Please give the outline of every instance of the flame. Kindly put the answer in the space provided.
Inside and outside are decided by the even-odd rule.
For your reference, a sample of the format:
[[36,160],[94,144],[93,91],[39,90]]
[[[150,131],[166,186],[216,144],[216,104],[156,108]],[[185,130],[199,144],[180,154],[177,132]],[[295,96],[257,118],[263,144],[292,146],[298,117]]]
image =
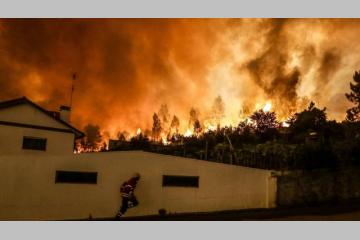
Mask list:
[[205,132],[214,131],[218,128],[214,125],[208,124],[210,125],[205,126],[206,128]]
[[272,106],[271,102],[269,101],[267,102],[266,103],[264,107],[263,108],[264,113],[265,112],[269,112],[271,110]]
[[138,128],[136,134],[136,135],[140,135],[142,133],[141,128]]
[[193,131],[191,129],[187,129],[185,133],[184,134],[185,137],[191,137],[193,135]]
[[281,124],[283,125],[281,126],[286,128],[290,126],[290,124],[286,122],[282,122]]
[[[103,144],[100,144],[96,147],[94,148],[93,146],[92,148],[84,147],[84,146],[79,143],[81,142],[76,142],[76,145],[74,150],[74,154],[86,153],[91,152],[100,152],[102,150],[108,150],[108,146],[107,145],[105,149],[103,149],[101,145]],[[105,142],[104,140],[103,143]]]

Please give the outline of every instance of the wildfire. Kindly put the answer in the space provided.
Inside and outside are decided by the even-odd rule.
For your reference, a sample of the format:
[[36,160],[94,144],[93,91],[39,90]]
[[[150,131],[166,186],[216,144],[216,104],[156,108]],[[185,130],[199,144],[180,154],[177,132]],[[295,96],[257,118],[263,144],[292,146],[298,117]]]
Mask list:
[[193,131],[191,129],[187,129],[185,133],[184,134],[185,137],[191,137],[193,135]]
[[205,132],[214,131],[217,129],[215,125],[212,125],[210,124],[206,126]]
[[162,133],[161,140],[164,145],[169,145],[171,142],[167,140],[167,137],[163,134]]
[[[193,136],[194,127],[188,124],[190,107],[199,108],[199,114],[194,115],[200,121],[202,132],[213,131],[219,126],[236,126],[259,108],[266,112],[275,111],[278,120],[285,120],[289,115],[304,109],[310,100],[328,108],[329,119],[343,120],[348,101],[343,96],[346,86],[345,79],[351,79],[351,71],[357,68],[360,51],[353,51],[359,48],[360,19],[154,19],[141,20],[121,19],[85,20],[77,21],[43,19],[24,21],[0,19],[1,73],[0,86],[8,91],[0,91],[1,98],[5,99],[9,96],[25,95],[49,109],[68,102],[71,86],[75,89],[73,95],[72,124],[82,130],[88,123],[100,125],[102,131],[110,133],[108,138],[117,139],[119,131],[126,130],[125,139],[141,134],[151,137],[152,127],[152,115],[159,112],[155,107],[165,103],[169,106],[165,122],[160,116],[162,128],[166,135],[181,134]],[[80,73],[75,80],[70,82],[64,69],[72,69]],[[84,26],[85,41],[78,41],[78,25]],[[48,59],[51,51],[51,59],[57,59],[56,65],[51,60],[45,69],[39,59]],[[221,95],[223,101],[218,101],[214,112],[212,101],[217,95]],[[175,127],[168,131],[174,115],[176,115]],[[214,118],[216,114],[216,118],[209,127],[205,120]],[[84,52],[89,53],[91,57],[82,57]],[[132,44],[115,44],[119,42]],[[188,57],[187,52],[193,53]],[[156,138],[160,140],[159,133]]]
[[141,128],[138,128],[136,134],[136,135],[140,135],[142,133]]
[[266,102],[266,103],[264,107],[263,108],[264,113],[265,112],[269,112],[271,109],[272,105],[270,101]]
[[290,126],[290,124],[284,121],[285,122],[280,123],[283,125],[281,126],[286,128]]
[[89,147],[83,146],[80,142],[76,142],[76,145],[74,151],[75,154],[83,153],[94,152],[100,152],[102,150],[108,150],[108,146],[105,147],[107,148],[102,149],[101,145],[99,145],[96,147]]

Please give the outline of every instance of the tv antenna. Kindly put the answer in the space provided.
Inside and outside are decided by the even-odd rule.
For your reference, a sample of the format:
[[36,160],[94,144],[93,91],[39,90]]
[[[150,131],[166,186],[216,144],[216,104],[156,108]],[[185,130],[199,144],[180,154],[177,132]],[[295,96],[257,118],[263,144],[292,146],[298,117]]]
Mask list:
[[73,96],[74,88],[74,84],[76,77],[77,79],[77,74],[75,73],[73,73],[72,76],[71,90],[70,101],[70,110],[72,107]]

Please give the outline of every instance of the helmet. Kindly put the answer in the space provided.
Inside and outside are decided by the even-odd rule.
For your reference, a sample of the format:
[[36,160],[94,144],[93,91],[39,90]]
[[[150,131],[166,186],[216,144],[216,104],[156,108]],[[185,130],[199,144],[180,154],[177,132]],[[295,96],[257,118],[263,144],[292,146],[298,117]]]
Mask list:
[[141,174],[140,176],[140,174],[136,172],[136,173],[133,174],[133,178],[140,179]]

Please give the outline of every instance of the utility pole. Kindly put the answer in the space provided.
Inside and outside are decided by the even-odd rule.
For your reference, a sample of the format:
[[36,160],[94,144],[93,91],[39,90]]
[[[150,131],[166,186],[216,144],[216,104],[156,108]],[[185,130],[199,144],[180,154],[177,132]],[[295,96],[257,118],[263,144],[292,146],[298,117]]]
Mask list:
[[208,160],[208,141],[206,138],[205,151],[205,160]]
[[226,133],[225,132],[225,136],[228,141],[229,145],[230,153],[231,154],[230,157],[230,164],[233,164],[233,157],[234,149],[230,139]]

